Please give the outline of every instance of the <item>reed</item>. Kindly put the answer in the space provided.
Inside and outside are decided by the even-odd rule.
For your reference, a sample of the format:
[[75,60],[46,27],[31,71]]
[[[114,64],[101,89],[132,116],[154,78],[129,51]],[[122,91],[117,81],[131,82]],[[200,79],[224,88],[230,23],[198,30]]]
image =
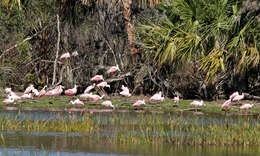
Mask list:
[[24,120],[20,120],[16,117],[2,117],[0,120],[0,131],[22,131],[29,132],[27,131],[40,132],[63,132],[67,133],[72,132],[78,132],[83,135],[87,135],[89,139],[99,139],[110,143],[131,144],[145,144],[149,143],[156,144],[160,144],[167,143],[181,145],[179,144],[192,145],[241,145],[245,146],[254,145],[260,145],[260,126],[257,120],[251,119],[237,119],[237,123],[228,122],[220,124],[218,123],[201,124],[198,117],[194,117],[188,120],[183,117],[185,116],[175,117],[168,115],[138,114],[133,118],[127,114],[123,117],[115,114],[108,117],[100,115],[98,116],[91,114],[86,114],[82,117],[77,116],[72,114],[69,118],[64,118],[45,120],[31,120],[25,117]]

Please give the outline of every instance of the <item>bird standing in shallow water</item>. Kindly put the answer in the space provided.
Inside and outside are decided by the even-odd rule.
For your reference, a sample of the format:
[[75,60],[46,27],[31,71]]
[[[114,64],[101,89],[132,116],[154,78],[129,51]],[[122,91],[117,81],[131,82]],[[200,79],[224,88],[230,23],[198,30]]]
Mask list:
[[230,103],[231,103],[231,99],[227,100],[221,105],[222,109],[225,109],[225,113],[228,111]]

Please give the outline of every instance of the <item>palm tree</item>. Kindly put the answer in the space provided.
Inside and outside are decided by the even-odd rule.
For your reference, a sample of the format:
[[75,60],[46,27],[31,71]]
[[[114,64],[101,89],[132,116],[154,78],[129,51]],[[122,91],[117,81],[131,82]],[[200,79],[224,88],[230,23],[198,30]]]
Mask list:
[[161,16],[159,22],[151,21],[147,20],[145,24],[141,24],[138,28],[138,33],[142,46],[146,52],[153,56],[158,65],[169,64],[179,64],[188,61],[197,62],[203,70],[207,73],[206,77],[208,81],[214,80],[215,76],[219,73],[223,73],[227,71],[227,69],[231,70],[231,63],[235,72],[242,72],[248,69],[256,67],[259,65],[259,51],[260,27],[258,14],[254,13],[244,15],[243,10],[243,3],[239,0],[225,1],[227,0],[172,0],[171,2],[163,3],[158,9],[165,14]]

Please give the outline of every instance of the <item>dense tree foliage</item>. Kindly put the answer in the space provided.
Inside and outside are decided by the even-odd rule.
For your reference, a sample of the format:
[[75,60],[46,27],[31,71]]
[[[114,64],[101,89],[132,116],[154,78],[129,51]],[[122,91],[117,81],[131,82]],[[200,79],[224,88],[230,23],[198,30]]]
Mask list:
[[[187,98],[216,98],[237,89],[259,95],[260,81],[259,65],[260,27],[260,13],[259,2],[255,0],[170,0],[113,0],[109,1],[97,0],[77,0],[73,1],[67,0],[58,1],[54,0],[1,0],[0,5],[0,77],[2,86],[12,86],[19,90],[32,83],[40,88],[47,84],[52,87],[52,82],[61,83],[67,87],[71,87],[76,83],[83,88],[89,85],[89,79],[96,74],[103,74],[107,79],[106,71],[111,65],[118,64],[123,73],[114,78],[108,79],[113,84],[110,92],[115,92],[120,89],[121,84],[126,84],[136,93],[151,94],[161,89],[166,96],[172,96],[177,93]],[[56,59],[56,54],[60,55],[66,52],[72,52],[76,50],[80,56],[71,60],[65,64]],[[55,62],[57,66],[57,73],[53,72]],[[57,80],[53,81],[54,73]]]

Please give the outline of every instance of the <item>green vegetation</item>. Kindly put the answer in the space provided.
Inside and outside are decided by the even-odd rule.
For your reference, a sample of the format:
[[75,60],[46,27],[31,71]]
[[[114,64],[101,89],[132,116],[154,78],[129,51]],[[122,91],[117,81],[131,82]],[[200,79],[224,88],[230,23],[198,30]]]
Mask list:
[[169,144],[188,145],[242,145],[246,146],[253,145],[260,145],[260,126],[257,121],[249,118],[248,119],[238,118],[236,123],[229,122],[228,118],[222,123],[216,123],[212,122],[207,124],[203,124],[200,122],[198,117],[194,117],[187,120],[182,116],[171,116],[170,114],[165,116],[144,114],[136,114],[134,120],[127,114],[123,117],[116,116],[116,114],[110,117],[98,117],[92,114],[86,114],[80,117],[75,116],[72,114],[70,118],[66,118],[45,120],[32,120],[26,119],[21,121],[16,118],[4,117],[0,119],[0,131],[13,130],[11,131],[54,132],[79,132],[83,135],[87,135],[89,139],[101,139],[106,142],[112,143],[129,144],[135,143],[136,144],[161,144],[165,143]]
[[[221,109],[221,105],[225,100],[211,101],[203,101],[207,106],[200,107],[196,107],[189,105],[193,100],[180,100],[179,104],[175,103],[172,99],[167,99],[162,102],[156,102],[152,101],[147,97],[137,97],[139,96],[129,98],[119,97],[118,96],[110,97],[111,101],[115,107],[114,109],[103,106],[100,104],[104,101],[104,99],[97,102],[94,102],[86,100],[84,101],[85,105],[84,106],[80,105],[72,105],[70,102],[70,98],[65,96],[54,97],[54,98],[50,97],[36,98],[32,100],[27,100],[17,101],[13,104],[6,105],[0,102],[0,108],[4,110],[8,107],[15,107],[19,110],[30,110],[30,108],[33,110],[54,110],[63,111],[70,108],[76,108],[95,109],[102,111],[104,109],[111,109],[111,111],[121,111],[119,110],[133,111],[140,110],[146,112],[156,112],[161,113],[176,112],[182,113],[180,112],[198,112],[206,114],[215,114],[215,113],[224,115],[225,111]],[[243,111],[239,110],[239,106],[243,104],[240,102],[231,103],[231,107],[227,114],[234,115],[246,115]],[[260,111],[260,107],[254,102],[256,106],[249,110],[249,115],[258,115]],[[132,106],[135,102],[140,99],[145,99],[146,103],[146,106],[136,107]],[[252,101],[243,101],[243,103],[252,103]],[[3,98],[0,98],[0,101],[3,101]],[[78,111],[83,111],[83,109],[81,110],[79,109]]]

